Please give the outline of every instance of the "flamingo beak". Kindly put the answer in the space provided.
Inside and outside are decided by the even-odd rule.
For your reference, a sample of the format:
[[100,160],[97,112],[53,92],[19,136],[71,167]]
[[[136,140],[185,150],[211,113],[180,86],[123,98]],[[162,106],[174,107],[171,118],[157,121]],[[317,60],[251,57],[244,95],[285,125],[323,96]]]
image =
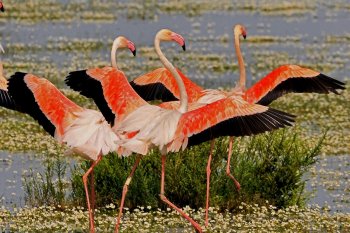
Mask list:
[[247,36],[245,35],[243,35],[243,37],[245,40]]
[[186,51],[185,40],[182,36],[178,34],[173,32],[171,36],[171,39],[177,43],[182,47],[184,51]]
[[5,11],[4,7],[2,3],[0,3],[0,9],[3,13]]
[[129,41],[128,40],[127,45],[129,49],[132,53],[135,57],[136,55],[136,47],[133,42]]

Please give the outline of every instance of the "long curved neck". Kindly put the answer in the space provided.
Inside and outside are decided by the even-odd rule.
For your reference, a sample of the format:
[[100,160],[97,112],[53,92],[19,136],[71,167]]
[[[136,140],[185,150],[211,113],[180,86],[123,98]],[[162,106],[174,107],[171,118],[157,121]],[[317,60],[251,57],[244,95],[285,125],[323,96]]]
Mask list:
[[239,80],[239,87],[244,90],[246,86],[246,74],[243,57],[242,56],[240,48],[240,43],[239,38],[240,34],[235,31],[234,36],[234,44],[237,57],[238,61],[240,77]]
[[187,112],[188,108],[188,96],[183,81],[178,73],[174,67],[163,54],[160,48],[160,41],[158,37],[156,36],[154,43],[155,45],[156,52],[165,68],[167,68],[171,73],[175,79],[177,83],[180,93],[180,106],[178,110],[179,111],[182,113],[183,113]]
[[117,50],[119,46],[119,42],[118,38],[116,39],[115,39],[112,46],[111,55],[111,64],[113,68],[118,69],[116,55]]

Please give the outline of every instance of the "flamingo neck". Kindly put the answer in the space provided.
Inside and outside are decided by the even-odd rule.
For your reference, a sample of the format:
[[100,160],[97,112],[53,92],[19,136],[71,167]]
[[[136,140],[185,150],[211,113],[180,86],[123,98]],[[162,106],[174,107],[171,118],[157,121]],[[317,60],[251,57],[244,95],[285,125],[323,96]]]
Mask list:
[[180,106],[178,110],[179,112],[183,113],[187,112],[188,108],[188,96],[185,87],[184,83],[180,76],[174,67],[164,55],[161,50],[160,47],[160,39],[156,36],[154,43],[155,45],[156,52],[165,68],[168,69],[175,79],[177,84],[179,88],[180,94]]
[[117,65],[116,53],[118,48],[119,48],[120,43],[118,38],[116,38],[113,43],[111,53],[111,64],[113,68],[118,69],[119,69]]
[[238,61],[240,77],[239,78],[239,87],[243,90],[245,89],[246,85],[246,74],[243,57],[240,48],[240,43],[239,38],[240,34],[235,30],[234,35],[234,43],[236,54]]

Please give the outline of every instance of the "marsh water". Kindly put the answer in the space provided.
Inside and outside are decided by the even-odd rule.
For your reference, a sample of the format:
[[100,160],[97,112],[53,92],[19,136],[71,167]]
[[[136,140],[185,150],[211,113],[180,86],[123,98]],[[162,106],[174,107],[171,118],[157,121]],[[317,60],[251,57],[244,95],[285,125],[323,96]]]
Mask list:
[[[278,1],[258,1],[256,8],[239,10],[229,8],[227,9],[205,10],[193,13],[166,10],[152,11],[149,6],[143,13],[142,1],[135,1],[136,10],[125,1],[120,1],[127,6],[114,17],[101,20],[87,20],[78,10],[75,16],[68,19],[46,19],[34,21],[29,18],[19,20],[13,17],[1,18],[1,42],[7,54],[1,56],[5,64],[5,72],[9,75],[14,71],[25,71],[52,78],[51,73],[68,74],[69,71],[93,67],[96,63],[106,65],[110,58],[109,48],[114,37],[122,34],[133,40],[141,52],[135,59],[126,52],[121,52],[123,58],[118,60],[127,75],[131,79],[150,70],[150,67],[159,67],[160,63],[154,59],[150,62],[147,48],[152,48],[154,34],[161,28],[170,28],[184,36],[187,43],[187,51],[183,52],[174,45],[163,45],[169,52],[169,58],[179,67],[190,77],[206,87],[212,88],[234,86],[238,76],[232,40],[232,26],[238,23],[245,24],[249,38],[241,43],[247,69],[248,82],[253,82],[267,74],[274,67],[287,63],[299,64],[314,68],[340,80],[349,80],[350,74],[350,2],[346,1],[321,1],[311,4],[299,5],[299,11],[281,7],[268,11],[264,5],[278,4]],[[332,211],[350,212],[350,187],[349,183],[350,167],[348,155],[322,157],[306,177],[308,191],[314,192],[308,203],[324,206],[326,201],[330,206]],[[32,152],[14,154],[2,150],[0,154],[0,190],[1,204],[7,206],[24,205],[24,193],[21,180],[23,171],[31,169],[39,171],[43,169],[41,156],[34,156]],[[105,14],[97,8],[114,1],[100,1],[101,6],[83,6],[82,12],[93,12],[92,18]],[[81,41],[81,44],[92,42],[93,46],[75,45],[65,47],[71,41]],[[52,79],[63,88],[64,75]],[[84,1],[56,1],[65,4],[85,4]],[[113,8],[106,10],[108,14],[113,16]],[[38,9],[39,14],[44,14],[45,10]],[[69,13],[69,6],[64,6],[67,11]]]

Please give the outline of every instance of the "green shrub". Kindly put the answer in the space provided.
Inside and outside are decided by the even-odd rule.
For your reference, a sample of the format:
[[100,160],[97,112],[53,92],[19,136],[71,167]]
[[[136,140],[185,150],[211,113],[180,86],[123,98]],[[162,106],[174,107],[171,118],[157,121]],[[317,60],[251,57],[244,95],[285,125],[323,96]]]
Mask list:
[[[232,181],[226,175],[226,165],[228,142],[227,138],[217,139],[212,162],[211,189],[211,206],[233,210],[240,202],[264,204],[267,200],[271,204],[281,207],[292,205],[303,205],[305,201],[303,176],[309,166],[315,163],[315,158],[319,153],[324,136],[320,138],[317,145],[309,145],[307,141],[302,140],[299,135],[291,130],[280,130],[275,132],[247,138],[236,138],[234,142],[231,170],[241,184],[241,191],[237,192]],[[167,156],[165,192],[167,197],[176,204],[180,206],[188,205],[195,209],[205,206],[206,176],[206,168],[210,145],[208,142],[179,153],[172,153]],[[161,161],[159,152],[155,150],[142,159],[130,185],[125,204],[126,207],[133,208],[140,206],[164,207],[165,205],[159,200]],[[104,157],[100,163],[95,169],[95,180],[97,199],[97,206],[103,206],[110,203],[119,204],[124,183],[136,158],[135,154],[127,158],[118,158],[114,153]],[[81,177],[91,163],[84,162],[73,169],[72,180],[72,199],[80,205],[85,205],[85,196]]]

